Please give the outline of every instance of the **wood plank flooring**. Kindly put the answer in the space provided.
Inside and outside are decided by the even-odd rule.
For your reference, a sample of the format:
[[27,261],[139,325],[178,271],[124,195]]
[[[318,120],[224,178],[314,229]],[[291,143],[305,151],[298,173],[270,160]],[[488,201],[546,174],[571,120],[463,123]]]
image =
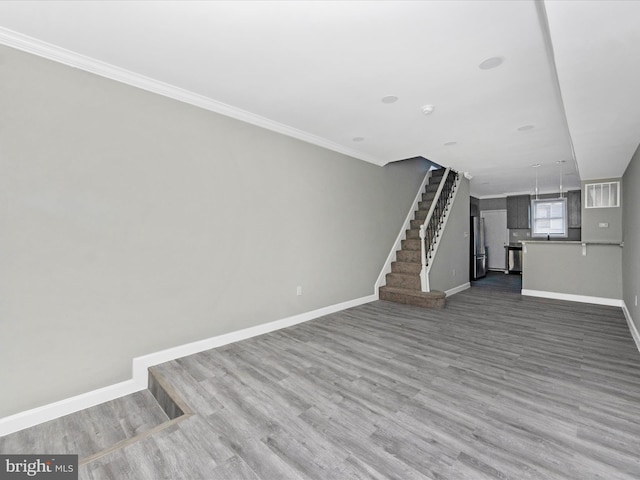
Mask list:
[[[640,357],[620,309],[529,297],[483,288],[472,288],[448,298],[445,310],[430,310],[378,301],[272,333],[156,366],[154,370],[176,389],[195,414],[162,431],[83,466],[80,470],[81,479],[405,479],[517,479],[638,480],[640,476]],[[67,438],[80,438],[87,433],[70,430]],[[0,452],[7,446],[7,437],[0,442]]]
[[152,430],[169,419],[148,390],[119,398],[21,431],[11,435],[0,438],[0,452],[4,454],[40,454],[45,453],[68,454],[78,454],[80,460],[90,457],[112,446]]

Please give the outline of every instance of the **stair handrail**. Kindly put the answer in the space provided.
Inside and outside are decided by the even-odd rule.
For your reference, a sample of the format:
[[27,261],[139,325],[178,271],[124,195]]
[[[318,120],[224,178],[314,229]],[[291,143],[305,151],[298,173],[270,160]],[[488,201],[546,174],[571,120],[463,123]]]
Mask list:
[[[421,291],[426,292],[430,291],[428,276],[428,272],[431,266],[428,262],[427,256],[437,245],[439,236],[438,231],[443,217],[446,218],[451,196],[455,196],[455,192],[457,185],[457,175],[454,176],[451,185],[448,185],[449,177],[451,172],[451,168],[446,168],[437,189],[429,210],[425,219],[419,230],[419,234],[421,242],[421,271],[420,275],[421,281]],[[432,220],[436,220],[439,225],[434,225],[431,229],[431,243],[427,251],[426,243],[427,231]],[[445,199],[441,199],[445,186],[447,189]],[[441,218],[433,219],[436,209]]]
[[446,200],[445,198],[446,203],[441,214],[441,217],[438,223],[437,231],[429,246],[427,253],[427,265],[425,269],[421,271],[420,277],[421,279],[421,286],[424,285],[426,289],[425,291],[430,291],[429,279],[430,277],[430,272],[433,266],[433,262],[428,261],[431,257],[435,258],[437,251],[443,237],[438,232],[445,230],[450,214],[451,209],[458,193],[460,184],[460,175],[455,171],[448,177],[453,179],[453,180],[448,191],[442,193],[447,193]]

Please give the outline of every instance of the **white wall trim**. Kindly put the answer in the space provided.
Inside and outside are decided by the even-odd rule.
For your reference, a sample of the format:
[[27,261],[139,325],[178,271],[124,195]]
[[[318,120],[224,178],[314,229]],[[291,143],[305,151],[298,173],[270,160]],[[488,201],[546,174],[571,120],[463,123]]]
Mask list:
[[145,76],[63,48],[5,28],[0,26],[0,43],[51,60],[148,91],[211,111],[294,138],[352,157],[381,166],[389,162],[329,140],[238,108],[199,94]]
[[378,295],[370,295],[337,304],[248,328],[171,348],[139,357],[133,358],[133,372],[132,379],[95,390],[39,407],[8,416],[0,419],[0,437],[112,400],[147,388],[149,367],[203,351],[229,344],[298,324],[340,311],[374,301],[378,299]]
[[374,286],[374,290],[377,292],[380,287],[386,285],[386,274],[391,272],[391,264],[396,258],[396,252],[401,249],[401,242],[405,239],[406,231],[410,226],[410,222],[413,218],[426,187],[432,174],[432,168],[425,175],[417,193],[397,237],[383,266]]
[[554,299],[602,305],[608,306],[621,307],[623,306],[623,300],[618,299],[571,294],[526,289],[522,289],[521,292],[522,295]]
[[445,291],[445,295],[448,297],[455,294],[470,288],[471,286],[470,282],[467,282],[451,289]]
[[628,324],[631,333],[637,348],[640,352],[640,332],[637,326],[634,322],[628,309],[625,302],[623,301],[622,309]]

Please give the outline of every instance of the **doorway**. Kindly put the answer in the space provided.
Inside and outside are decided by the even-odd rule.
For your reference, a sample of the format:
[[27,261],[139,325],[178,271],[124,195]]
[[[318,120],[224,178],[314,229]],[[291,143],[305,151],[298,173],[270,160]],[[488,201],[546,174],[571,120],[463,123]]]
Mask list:
[[491,270],[505,272],[506,268],[505,253],[505,245],[508,245],[509,239],[509,233],[507,227],[507,210],[486,210],[480,212],[481,217],[484,218],[485,232],[485,242],[488,253],[488,269]]

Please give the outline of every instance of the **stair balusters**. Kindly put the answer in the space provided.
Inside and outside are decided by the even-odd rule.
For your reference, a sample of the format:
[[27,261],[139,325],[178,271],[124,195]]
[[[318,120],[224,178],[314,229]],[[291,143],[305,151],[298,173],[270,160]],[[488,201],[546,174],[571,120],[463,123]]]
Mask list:
[[420,228],[422,262],[421,275],[421,290],[425,292],[430,291],[428,279],[428,271],[437,241],[436,241],[440,233],[445,215],[450,205],[454,193],[454,189],[458,176],[456,172],[447,168],[444,173],[437,190],[426,218],[423,224]]

